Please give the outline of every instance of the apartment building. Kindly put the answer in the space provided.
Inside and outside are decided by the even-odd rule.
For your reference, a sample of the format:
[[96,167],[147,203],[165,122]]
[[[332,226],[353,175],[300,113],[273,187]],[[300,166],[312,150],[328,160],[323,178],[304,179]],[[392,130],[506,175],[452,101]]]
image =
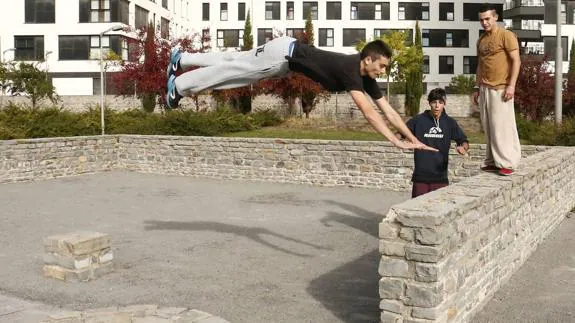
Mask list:
[[[552,63],[554,64],[556,49],[557,0],[509,0],[505,2],[504,11],[504,18],[508,28],[510,28],[517,34],[520,41],[521,51],[523,55],[547,55]],[[575,1],[562,1],[560,18],[561,28],[561,41],[563,64],[563,72],[567,74],[568,68],[569,53],[572,45],[572,41],[575,37]]]
[[[188,35],[210,28],[213,50],[237,50],[242,44],[243,30],[247,12],[251,13],[254,41],[258,46],[277,35],[293,35],[304,28],[308,11],[313,19],[316,46],[322,49],[346,53],[355,53],[354,45],[360,39],[370,40],[390,30],[408,30],[412,42],[416,20],[420,24],[424,49],[424,65],[426,87],[446,86],[454,75],[475,73],[477,62],[475,44],[482,30],[478,20],[478,10],[485,0],[371,1],[343,1],[227,0],[214,1],[202,0],[17,0],[2,2],[0,13],[2,28],[0,32],[1,60],[42,61],[60,95],[87,95],[100,93],[99,71],[100,41],[106,50],[112,50],[125,58],[128,52],[126,36],[123,32],[110,32],[100,39],[99,34],[111,27],[119,24],[139,27],[151,20],[160,28],[164,37]],[[497,0],[498,11],[503,18],[504,0]],[[381,80],[382,88],[387,85]]]
[[170,0],[13,0],[0,3],[0,52],[2,61],[40,61],[40,67],[46,69],[59,95],[91,95],[100,93],[100,41],[105,55],[110,49],[126,60],[128,53],[128,37],[132,36],[121,31],[106,33],[100,40],[100,33],[114,26],[129,26],[136,28],[147,25],[149,21],[153,21],[164,37],[169,37],[171,33],[181,34],[190,33],[190,20],[187,15],[186,6],[191,6],[192,1]]

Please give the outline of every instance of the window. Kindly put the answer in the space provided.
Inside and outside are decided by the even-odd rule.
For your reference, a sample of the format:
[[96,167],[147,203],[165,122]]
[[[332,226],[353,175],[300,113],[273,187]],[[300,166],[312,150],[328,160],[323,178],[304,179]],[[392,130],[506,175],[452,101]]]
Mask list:
[[59,60],[88,60],[90,56],[90,36],[59,36]]
[[429,47],[430,40],[429,37],[430,32],[429,29],[422,29],[422,47]]
[[221,48],[226,47],[239,47],[243,46],[243,30],[229,29],[225,30],[217,29],[217,46]]
[[318,45],[321,47],[334,47],[334,29],[330,28],[319,28],[319,30],[318,35],[319,33]]
[[[480,7],[484,4],[480,3],[464,3],[463,6],[463,20],[466,21],[479,21],[479,13]],[[503,18],[503,4],[493,4],[496,8],[497,15],[501,18]]]
[[351,2],[351,20],[389,20],[390,16],[389,2]]
[[292,1],[288,1],[286,4],[286,19],[289,20],[294,20],[294,2]]
[[258,35],[257,40],[258,46],[263,45],[269,41],[273,39],[273,31],[271,28],[268,28],[264,29],[258,29]]
[[220,3],[220,20],[223,21],[227,21],[228,19],[228,4],[226,3]]
[[148,24],[148,17],[149,11],[137,5],[135,7],[135,27],[138,28],[146,28]]
[[[549,56],[553,61],[556,55],[556,38],[557,37],[553,36],[551,37],[545,37],[543,38],[544,44],[544,50],[545,54]],[[568,42],[568,37],[561,37],[561,42],[563,61],[567,61],[568,59],[568,51],[569,47]]]
[[162,7],[166,9],[168,9],[168,0],[162,0]]
[[202,3],[202,21],[209,21],[210,19],[210,4],[208,3]]
[[429,57],[428,55],[424,55],[423,59],[422,72],[425,74],[429,74],[430,72],[430,62]]
[[391,29],[385,28],[387,29],[374,29],[374,36],[375,38],[379,38],[385,35],[389,35],[392,33],[397,31],[407,33],[405,36],[405,45],[410,47],[413,43],[413,30],[411,29]]
[[561,3],[561,24],[567,24],[566,3]]
[[169,28],[170,20],[167,19],[162,17],[160,26],[161,28],[161,37],[165,39],[168,39],[169,37]]
[[44,60],[44,36],[14,36],[14,44],[15,49],[14,60],[28,61],[39,60]]
[[463,59],[463,73],[466,74],[475,74],[477,69],[477,56],[464,56]]
[[279,2],[266,2],[265,5],[265,19],[268,20],[280,20],[281,8],[281,3]]
[[453,33],[449,32],[448,32],[444,35],[446,35],[445,40],[445,47],[453,47]]
[[454,72],[454,57],[452,56],[439,56],[439,74],[453,74]]
[[89,0],[90,6],[89,11],[90,15],[89,22],[111,22],[110,0]]
[[246,19],[246,7],[245,3],[238,3],[238,21],[245,21]]
[[398,20],[429,20],[429,2],[399,2],[398,7]]
[[453,21],[454,19],[454,3],[439,3],[439,20],[442,21]]
[[341,2],[326,2],[326,19],[329,20],[341,20],[341,13],[342,11]]
[[343,38],[342,45],[345,46],[355,46],[359,40],[364,41],[366,40],[365,33],[366,35],[365,29],[350,29],[344,28],[343,31]]
[[120,22],[129,25],[129,0],[123,0],[115,1],[117,0],[112,0],[111,7],[111,21],[114,22]]
[[446,47],[469,48],[469,31],[466,29],[423,29],[422,32],[422,47]]
[[25,23],[55,23],[55,0],[25,0]]
[[303,2],[303,15],[302,20],[306,20],[309,14],[311,13],[311,19],[314,20],[318,20],[318,2]]
[[304,28],[287,28],[286,31],[286,36],[294,38],[298,38],[302,34],[306,31],[305,30]]

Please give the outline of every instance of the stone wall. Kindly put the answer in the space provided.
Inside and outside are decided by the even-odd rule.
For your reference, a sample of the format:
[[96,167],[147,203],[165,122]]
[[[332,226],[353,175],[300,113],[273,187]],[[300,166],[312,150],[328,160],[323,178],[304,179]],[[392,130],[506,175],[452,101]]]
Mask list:
[[[413,168],[413,156],[411,152],[399,150],[386,141],[344,141],[244,138],[195,137],[121,135],[117,136],[105,136],[35,139],[0,141],[0,182],[6,182],[49,178],[119,169],[150,173],[170,174],[211,178],[265,181],[332,186],[339,185],[388,189],[399,191],[408,190],[411,185],[410,180]],[[485,145],[472,145],[468,156],[459,156],[452,148],[450,160],[450,180],[456,182],[479,173],[479,168],[485,152]],[[523,146],[523,152],[526,156],[548,148],[535,146]]]
[[[243,138],[146,136],[125,135],[119,137],[119,155],[118,166],[123,169],[142,172],[204,177],[223,179],[234,179],[320,185],[340,185],[389,189],[399,191],[408,190],[411,186],[410,180],[413,167],[413,156],[411,152],[401,151],[385,141],[344,141]],[[485,152],[485,145],[472,145],[469,156],[459,156],[452,148],[450,160],[450,179],[455,182],[479,173],[479,168]],[[523,148],[525,156],[547,148],[531,146]]]
[[[332,94],[328,101],[319,103],[309,117],[322,118],[345,119],[361,117],[361,114],[349,95],[345,93]],[[99,108],[100,102],[100,96],[94,95],[90,96],[61,96],[61,101],[58,105],[66,109],[73,111],[84,111],[91,107],[95,108]],[[458,95],[452,94],[447,97],[446,111],[453,117],[469,117],[473,114],[473,110],[469,95]],[[284,115],[288,113],[286,105],[280,100],[272,96],[266,95],[256,96],[253,102],[252,106],[254,110],[261,110],[270,109],[278,111]],[[106,106],[118,111],[123,111],[134,108],[140,109],[141,105],[140,101],[136,98],[132,97],[119,97],[108,95],[105,97]],[[190,98],[184,98],[181,102],[182,107],[190,109],[211,109],[217,105],[208,94],[200,97],[198,108]],[[391,95],[389,102],[400,114],[405,114],[405,110],[404,105],[405,95]],[[0,96],[0,106],[10,101],[19,104],[30,104],[29,98],[19,96],[13,97],[5,96]],[[429,108],[425,95],[421,100],[420,105],[420,112]],[[41,104],[48,105],[52,104],[44,100]],[[159,105],[155,111],[160,111]],[[301,111],[296,111],[296,113],[301,113]]]
[[472,317],[525,261],[541,242],[562,220],[575,205],[575,148],[556,147],[524,159],[520,168],[511,178],[485,173],[415,199],[393,206],[380,224],[379,231],[381,260],[379,266],[381,304],[381,322],[425,323],[440,322],[469,322]]
[[96,137],[88,137],[51,138],[43,139],[11,140],[0,141],[0,183],[44,179],[96,172],[108,171],[116,167],[117,159],[117,137],[112,136]]

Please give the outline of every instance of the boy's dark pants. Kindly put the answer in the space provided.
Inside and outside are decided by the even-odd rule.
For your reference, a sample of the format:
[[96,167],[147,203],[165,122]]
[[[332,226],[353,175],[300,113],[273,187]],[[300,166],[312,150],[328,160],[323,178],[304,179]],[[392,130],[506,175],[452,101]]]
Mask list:
[[412,191],[412,198],[422,195],[441,188],[444,187],[448,186],[448,183],[427,183],[413,182]]

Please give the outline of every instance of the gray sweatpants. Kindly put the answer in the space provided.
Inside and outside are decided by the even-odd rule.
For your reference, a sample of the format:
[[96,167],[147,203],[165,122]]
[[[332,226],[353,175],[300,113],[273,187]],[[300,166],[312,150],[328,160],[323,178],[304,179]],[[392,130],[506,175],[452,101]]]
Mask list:
[[200,68],[186,72],[176,78],[175,83],[178,93],[184,96],[189,96],[207,89],[227,89],[245,86],[267,78],[275,78],[284,76],[289,72],[288,63],[284,56],[291,56],[295,39],[290,37],[281,37],[272,40],[263,45],[248,51],[236,52],[182,53],[180,64],[184,70],[194,66],[199,66]]

